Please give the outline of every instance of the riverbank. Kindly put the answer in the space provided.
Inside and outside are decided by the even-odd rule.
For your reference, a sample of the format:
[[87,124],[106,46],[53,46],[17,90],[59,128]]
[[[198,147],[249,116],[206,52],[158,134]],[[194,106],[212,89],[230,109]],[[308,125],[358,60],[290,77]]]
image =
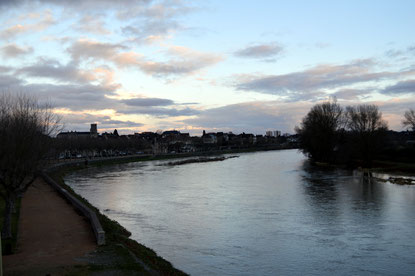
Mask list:
[[19,227],[17,235],[17,249],[14,254],[3,256],[4,271],[6,275],[60,275],[65,274],[66,266],[70,268],[84,263],[81,258],[96,249],[97,245],[89,223],[85,218],[79,215],[71,205],[67,202],[56,192],[54,188],[47,183],[39,176],[28,189],[21,201]]
[[187,275],[187,274],[173,267],[171,263],[159,256],[151,249],[129,238],[131,233],[115,221],[102,214],[97,208],[92,205],[85,199],[76,193],[68,186],[64,183],[63,178],[68,172],[85,168],[85,165],[77,164],[79,165],[64,167],[49,173],[50,177],[71,194],[81,201],[97,214],[98,218],[101,223],[105,233],[106,244],[99,247],[90,258],[86,258],[87,263],[84,265],[79,265],[73,268],[69,274],[73,275],[77,275],[81,274],[86,275],[99,272],[106,272],[117,273],[121,275]]
[[369,169],[356,166],[351,167],[343,164],[335,164],[319,162],[309,162],[313,165],[323,168],[336,168],[354,170],[359,170],[362,174],[366,173],[375,179],[381,182],[388,182],[393,184],[402,185],[415,185],[415,164],[411,163],[404,163],[400,162],[379,160],[375,160],[373,163],[373,167]]
[[226,154],[255,152],[264,151],[298,149],[293,147],[269,146],[262,147],[244,148],[234,149],[216,150],[195,152],[179,153],[151,154],[140,154],[120,156],[86,158],[54,160],[49,160],[49,166],[54,167],[67,166],[71,164],[74,165],[84,163],[87,165],[101,165],[116,164],[134,162],[149,161],[169,159],[192,157],[197,157],[214,156]]
[[163,164],[163,165],[172,166],[189,164],[194,163],[203,163],[212,162],[223,161],[228,159],[240,157],[238,156],[233,156],[225,157],[221,156],[223,157],[200,157],[182,160],[177,161],[173,162],[168,162],[167,164]]

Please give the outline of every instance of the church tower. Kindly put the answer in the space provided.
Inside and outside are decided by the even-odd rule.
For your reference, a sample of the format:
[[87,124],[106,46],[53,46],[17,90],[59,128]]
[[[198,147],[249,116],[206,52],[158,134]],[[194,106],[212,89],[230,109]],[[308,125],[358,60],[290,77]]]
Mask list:
[[91,137],[95,138],[98,137],[97,126],[97,124],[91,124],[90,131],[90,133]]

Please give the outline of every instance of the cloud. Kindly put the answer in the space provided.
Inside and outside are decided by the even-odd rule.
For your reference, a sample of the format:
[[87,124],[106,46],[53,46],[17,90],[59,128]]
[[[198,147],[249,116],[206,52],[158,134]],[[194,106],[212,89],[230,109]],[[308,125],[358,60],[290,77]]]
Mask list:
[[239,50],[234,53],[235,56],[245,58],[269,58],[274,57],[282,52],[283,48],[277,44],[275,43],[271,43],[273,44],[261,44],[250,46],[247,47]]
[[354,61],[348,64],[340,65],[321,65],[315,66],[310,69],[303,71],[280,75],[244,75],[237,77],[234,85],[237,90],[248,91],[254,91],[260,93],[277,95],[287,100],[307,99],[312,91],[320,91],[323,89],[329,89],[351,85],[384,80],[387,79],[402,77],[414,74],[414,71],[391,72],[386,71],[380,72],[373,72],[376,63],[370,59]]
[[65,65],[63,65],[58,61],[51,59],[42,59],[42,58],[37,61],[39,62],[29,66],[23,67],[17,70],[17,75],[23,75],[29,77],[35,77],[46,78],[54,80],[59,82],[74,83],[88,83],[97,79],[93,73],[89,71],[80,70],[76,65],[72,63]]
[[142,114],[149,115],[161,118],[166,117],[189,116],[197,115],[201,112],[197,110],[187,107],[181,109],[171,108],[164,108],[152,106],[136,106],[134,107],[123,107],[118,109],[116,113],[123,114],[135,114],[137,115]]
[[389,50],[385,52],[386,56],[393,58],[399,57],[400,56],[404,54],[404,52],[400,50],[396,50],[392,49],[390,50]]
[[[176,31],[184,28],[179,22],[182,16],[194,10],[190,3],[178,0],[120,0],[116,1],[110,0],[73,0],[69,1],[51,0],[23,0],[9,1],[0,1],[0,8],[7,9],[23,7],[34,9],[45,6],[50,7],[56,6],[64,8],[68,14],[69,13],[82,16],[78,23],[74,25],[77,30],[83,33],[91,33],[101,35],[110,34],[109,30],[105,28],[105,23],[102,16],[110,16],[119,21],[127,23],[122,29],[123,34],[129,36],[128,42],[137,43],[151,43],[158,40],[163,40],[167,38]],[[28,26],[22,25],[17,25],[5,30],[3,37],[9,37],[27,31]]]
[[153,61],[146,58],[139,54],[132,52],[125,52],[117,55],[112,59],[119,67],[134,67],[139,69],[145,73],[151,75],[158,77],[167,77],[173,75],[178,75],[191,74],[206,67],[214,65],[223,60],[222,56],[215,54],[199,52],[185,47],[177,46],[172,46],[166,51],[166,55],[170,57],[170,59],[166,61]]
[[0,7],[5,8],[10,8],[28,5],[32,6],[42,4],[51,4],[68,8],[80,10],[84,10],[86,9],[90,10],[105,9],[110,7],[114,8],[118,8],[139,5],[145,4],[151,2],[151,0],[120,0],[116,1],[110,0],[73,0],[69,1],[55,0],[2,0],[0,3]]
[[[80,69],[76,63],[61,64],[58,60],[39,58],[38,61],[31,65],[23,67],[14,71],[14,76],[23,79],[27,79],[29,83],[24,83],[18,79],[17,85],[15,89],[24,91],[35,94],[42,99],[53,99],[53,104],[57,107],[65,107],[71,110],[81,110],[86,109],[91,110],[108,109],[117,107],[120,103],[116,100],[108,98],[108,96],[115,96],[117,90],[122,86],[114,82],[113,77],[114,72],[108,66],[103,66],[87,69]],[[30,83],[32,78],[37,78],[37,83]]]
[[105,131],[106,129],[129,128],[135,128],[140,127],[145,125],[138,122],[119,120],[113,120],[110,116],[100,115],[96,115],[88,113],[82,112],[84,113],[80,113],[64,114],[63,119],[64,127],[66,131],[88,131],[91,123],[98,123],[98,131],[101,132]]
[[112,33],[109,30],[104,27],[105,26],[105,22],[103,19],[103,15],[99,15],[95,14],[96,15],[84,15],[78,22],[74,27],[75,27],[75,29],[83,33],[91,33],[101,35],[107,35]]
[[[181,122],[189,128],[198,129],[204,129],[208,131],[219,131],[239,133],[244,132],[258,134],[264,134],[266,130],[279,130],[283,132],[294,133],[294,127],[300,124],[301,120],[313,106],[313,103],[303,101],[287,103],[280,101],[255,101],[228,105],[221,107],[208,109],[200,112],[195,118],[186,119]],[[414,107],[415,101],[412,99],[393,99],[386,101],[370,101],[365,103],[378,105],[382,113],[385,120],[387,120],[390,128],[396,130],[402,130],[401,119],[402,121],[404,111]],[[363,103],[358,99],[345,102],[339,101],[342,106],[351,105],[355,105]]]
[[72,44],[67,50],[71,54],[73,61],[77,63],[83,60],[96,60],[101,59],[113,62],[117,66],[122,68],[129,67],[136,68],[149,75],[160,77],[166,77],[174,75],[178,75],[191,74],[204,68],[215,64],[223,60],[222,56],[216,54],[199,52],[186,47],[176,46],[171,46],[164,52],[168,59],[167,61],[154,61],[149,59],[138,53],[132,51],[126,52],[121,52],[128,47],[121,44],[104,43],[85,39],[80,39]]
[[[196,9],[183,1],[176,1],[166,0],[164,1],[147,1],[147,5],[138,5],[132,6],[128,9],[121,9],[117,14],[119,19],[129,18],[140,19],[145,23],[149,23],[151,19],[156,22],[163,22],[164,19],[171,19],[182,16]],[[141,22],[136,20],[136,24]]]
[[29,27],[20,24],[16,24],[18,25],[11,26],[2,30],[0,33],[0,38],[5,39],[7,39],[12,38],[21,33],[28,31]]
[[375,90],[373,88],[363,89],[358,89],[346,88],[344,89],[337,90],[335,93],[330,94],[330,96],[334,97],[339,100],[359,100],[359,99],[368,95]]
[[[6,67],[0,67],[5,73],[0,74],[0,91],[16,91],[34,95],[42,101],[50,102],[55,108],[64,108],[68,109],[72,112],[76,112],[88,110],[97,110],[110,109],[114,110],[119,114],[134,115],[147,115],[160,118],[165,117],[190,116],[198,114],[198,110],[188,107],[187,104],[176,104],[173,100],[160,98],[143,98],[117,99],[110,96],[117,96],[116,91],[121,87],[117,84],[111,83],[92,84],[89,78],[84,78],[72,65],[62,66],[58,62],[46,61],[45,64],[40,64],[23,68],[17,71],[16,75],[11,75],[5,74],[13,69]],[[15,76],[43,77],[47,77],[55,81],[53,83],[26,83]],[[106,68],[99,68],[95,70],[102,70],[104,76],[111,73],[105,72]],[[55,82],[63,82],[58,84]]]
[[158,76],[165,77],[171,75],[175,75],[190,74],[200,70],[206,67],[213,66],[224,59],[220,56],[215,54],[205,53],[198,52],[189,50],[189,53],[185,56],[178,56],[169,60],[165,62],[160,62],[142,59],[136,64],[142,71],[148,74]]
[[174,1],[166,0],[164,1],[154,1],[146,5],[136,6],[130,9],[126,9],[119,11],[118,16],[119,20],[132,19],[132,20],[122,28],[122,33],[128,37],[127,42],[134,44],[140,44],[144,43],[149,44],[162,41],[171,38],[176,31],[186,30],[187,28],[180,23],[180,19],[187,14],[197,9],[190,5],[190,1]]
[[168,99],[154,98],[133,98],[131,99],[120,100],[122,102],[129,106],[164,106],[173,105],[174,103],[173,101]]
[[119,50],[122,50],[126,48],[124,45],[120,44],[106,43],[85,39],[79,39],[70,46],[67,50],[70,54],[73,60],[77,62],[81,60],[90,59],[90,58],[97,59],[102,59],[111,60],[113,57],[118,55]]
[[14,70],[13,68],[8,66],[4,66],[0,65],[0,73],[5,73],[10,72]]
[[117,112],[121,114],[142,114],[151,115],[157,117],[161,117],[192,116],[200,113],[198,110],[192,108],[186,107],[178,109],[173,107],[165,108],[165,106],[179,106],[184,104],[177,104],[173,101],[169,99],[157,98],[133,98],[129,99],[124,99],[119,101],[126,105],[119,108]]
[[2,52],[3,57],[8,58],[14,58],[29,54],[33,52],[33,48],[28,46],[26,47],[21,47],[15,44],[11,43],[1,47],[0,51]]
[[160,18],[152,19],[147,19],[134,23],[128,25],[122,28],[122,32],[124,35],[129,37],[128,42],[132,42],[136,44],[147,43],[145,44],[150,44],[155,42],[164,40],[171,36],[175,32],[183,28],[178,22],[174,20],[169,18],[165,18],[161,19]]
[[116,87],[87,84],[52,84],[44,83],[42,84],[29,84],[23,85],[20,89],[24,92],[36,95],[40,99],[50,101],[54,107],[61,108],[67,108],[74,111],[78,110],[90,110],[111,109],[116,102],[116,101],[105,96],[115,95]]
[[[28,32],[37,32],[45,30],[47,28],[52,25],[56,23],[55,19],[54,19],[51,11],[50,10],[46,10],[38,21],[33,23],[22,24],[18,24],[8,27],[7,27],[1,31],[0,32],[0,38],[5,39],[11,39],[20,34]],[[31,19],[30,16],[29,19]]]
[[395,84],[387,87],[382,90],[381,89],[381,93],[389,95],[409,94],[415,94],[415,80],[404,80],[406,81],[402,81]]
[[249,132],[256,134],[265,134],[265,131],[271,129],[276,130],[280,130],[284,132],[293,132],[293,128],[300,120],[305,110],[312,105],[303,102],[288,104],[274,101],[264,102],[250,102],[238,104],[227,105],[222,107],[209,109],[203,111],[195,118],[183,120],[184,123],[196,128],[219,131],[231,131],[236,133]]
[[[20,87],[20,86],[23,82],[19,79],[14,76],[9,75],[5,74],[0,74],[0,90],[1,92],[10,90],[14,90],[16,87]],[[6,71],[7,69],[7,67],[3,67]],[[2,67],[0,67],[0,73],[2,68]]]
[[[4,66],[0,67],[0,90],[6,91],[10,90],[33,94],[41,100],[50,101],[55,108],[65,108],[73,112],[88,110],[96,110],[111,109],[116,111],[120,114],[129,114],[148,115],[156,117],[163,117],[192,116],[199,113],[199,111],[186,106],[190,104],[176,104],[173,100],[160,98],[149,98],[139,97],[127,99],[117,99],[113,97],[117,95],[117,91],[121,86],[113,82],[112,77],[113,73],[111,69],[105,66],[98,67],[89,71],[79,70],[74,63],[63,65],[56,60],[40,59],[37,63],[16,70],[12,68]],[[17,77],[44,78],[53,83],[27,83]],[[10,76],[9,73],[15,73]]]

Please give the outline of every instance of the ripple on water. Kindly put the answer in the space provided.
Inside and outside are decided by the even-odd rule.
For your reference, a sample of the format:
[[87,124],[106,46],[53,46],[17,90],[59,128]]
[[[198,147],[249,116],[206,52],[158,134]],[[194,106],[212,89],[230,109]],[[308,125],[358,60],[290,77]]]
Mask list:
[[327,168],[313,168],[297,150],[242,154],[237,158],[222,161],[178,166],[158,166],[172,160],[107,166],[73,173],[65,178],[66,183],[110,217],[118,221],[132,232],[132,236],[170,261],[177,267],[193,275],[415,275],[415,245],[413,241],[415,222],[415,187],[373,182],[365,184],[357,173],[350,171]]

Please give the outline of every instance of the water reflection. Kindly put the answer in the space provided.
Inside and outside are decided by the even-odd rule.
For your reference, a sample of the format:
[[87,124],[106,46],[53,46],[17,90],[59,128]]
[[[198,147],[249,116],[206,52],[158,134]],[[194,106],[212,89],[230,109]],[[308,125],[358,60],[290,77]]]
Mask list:
[[66,182],[108,215],[119,222],[132,232],[134,238],[152,248],[179,268],[194,275],[334,275],[376,275],[383,274],[406,275],[415,273],[415,265],[411,257],[415,254],[415,245],[412,241],[415,230],[415,187],[406,187],[366,180],[350,171],[338,169],[313,167],[296,150],[243,154],[239,157],[219,162],[191,164],[176,166],[157,166],[164,161],[126,164],[92,169],[75,173],[67,177]]

